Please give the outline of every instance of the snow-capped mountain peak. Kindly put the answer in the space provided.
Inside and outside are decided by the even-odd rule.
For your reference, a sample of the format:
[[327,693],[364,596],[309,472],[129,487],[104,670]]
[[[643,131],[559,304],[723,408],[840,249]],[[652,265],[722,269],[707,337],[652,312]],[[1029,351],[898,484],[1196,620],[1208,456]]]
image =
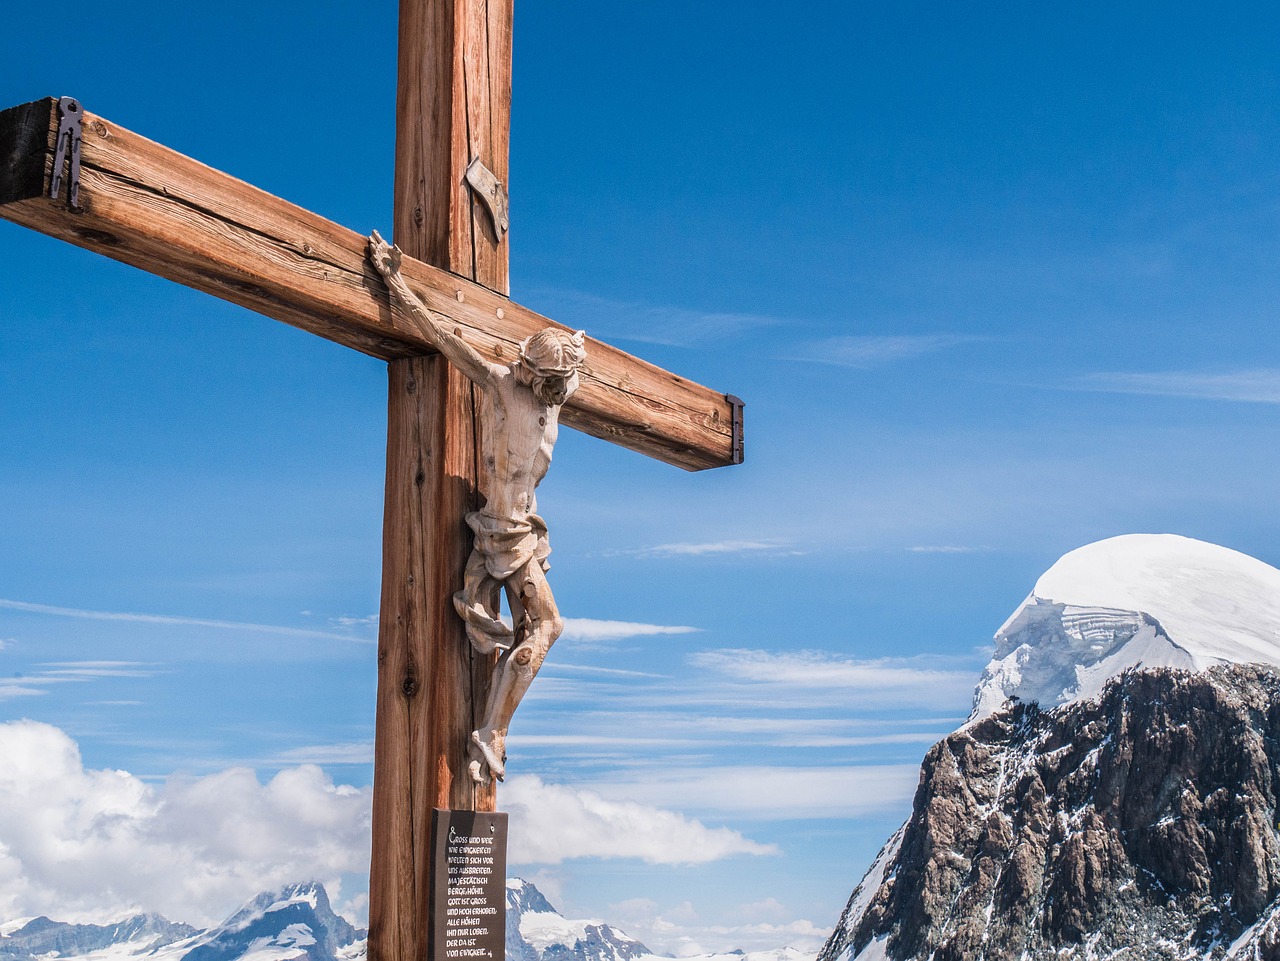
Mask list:
[[1030,595],[995,635],[996,650],[977,687],[971,721],[990,715],[1013,697],[1051,707],[1097,696],[1108,680],[1133,667],[1171,667],[1198,670],[1225,663],[1256,663],[1280,668],[1280,570],[1239,552],[1178,535],[1135,534],[1115,537],[1087,545],[1065,555],[1038,580]]
[[316,881],[288,886],[279,891],[263,893],[252,899],[225,921],[194,939],[190,947],[181,955],[181,961],[234,961],[242,958],[257,961],[329,961],[345,956],[344,950],[363,934],[333,912],[325,888]]
[[506,955],[509,961],[543,961],[550,958],[578,961],[632,961],[639,958],[650,958],[653,954],[645,945],[601,921],[568,919],[559,914],[535,886],[518,877],[507,880],[507,922]]

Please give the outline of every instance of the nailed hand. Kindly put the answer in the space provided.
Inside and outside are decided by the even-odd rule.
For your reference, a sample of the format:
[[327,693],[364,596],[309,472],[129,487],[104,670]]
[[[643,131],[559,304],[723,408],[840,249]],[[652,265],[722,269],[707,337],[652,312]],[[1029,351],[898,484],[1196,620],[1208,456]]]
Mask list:
[[369,257],[375,267],[385,279],[399,272],[403,255],[398,246],[388,244],[375,229],[369,238],[368,251]]

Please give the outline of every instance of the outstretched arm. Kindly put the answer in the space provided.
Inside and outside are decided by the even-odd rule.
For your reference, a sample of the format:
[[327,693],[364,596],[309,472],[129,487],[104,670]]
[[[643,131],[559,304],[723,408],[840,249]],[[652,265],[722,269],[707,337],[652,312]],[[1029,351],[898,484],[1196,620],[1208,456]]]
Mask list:
[[492,385],[508,373],[508,369],[489,362],[452,331],[452,324],[446,317],[430,310],[412,291],[400,273],[402,253],[398,247],[388,244],[375,230],[371,235],[368,247],[369,258],[384,279],[393,297],[401,306],[423,337],[471,380],[483,388]]

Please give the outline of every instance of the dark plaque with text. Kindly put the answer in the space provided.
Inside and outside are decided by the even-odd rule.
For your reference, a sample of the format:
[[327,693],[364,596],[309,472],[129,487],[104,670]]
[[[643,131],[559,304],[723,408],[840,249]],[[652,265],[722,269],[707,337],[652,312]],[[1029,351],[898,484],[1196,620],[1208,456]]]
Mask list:
[[483,813],[435,809],[433,813],[431,863],[434,876],[430,909],[432,960],[437,961],[505,961],[506,860],[507,818],[506,813]]

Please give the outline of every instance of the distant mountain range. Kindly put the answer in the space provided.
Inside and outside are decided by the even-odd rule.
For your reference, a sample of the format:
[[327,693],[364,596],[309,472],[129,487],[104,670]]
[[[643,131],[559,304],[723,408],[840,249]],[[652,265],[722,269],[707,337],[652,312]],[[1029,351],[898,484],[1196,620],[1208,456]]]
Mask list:
[[[364,961],[367,934],[333,912],[324,886],[311,882],[257,895],[219,925],[201,931],[153,914],[140,914],[109,925],[72,924],[41,917],[0,923],[0,961],[302,961]],[[663,961],[646,946],[603,921],[564,919],[531,882],[510,878],[507,883],[506,954],[508,961]],[[698,956],[686,961],[808,961],[810,956],[789,947],[773,951]]]
[[72,957],[89,961],[244,961],[353,961],[364,956],[364,933],[333,912],[326,892],[320,883],[291,885],[277,892],[265,892],[252,899],[220,924],[202,931],[154,914],[140,914],[111,925],[71,924],[42,917],[12,921],[0,925],[0,961],[47,961]]

